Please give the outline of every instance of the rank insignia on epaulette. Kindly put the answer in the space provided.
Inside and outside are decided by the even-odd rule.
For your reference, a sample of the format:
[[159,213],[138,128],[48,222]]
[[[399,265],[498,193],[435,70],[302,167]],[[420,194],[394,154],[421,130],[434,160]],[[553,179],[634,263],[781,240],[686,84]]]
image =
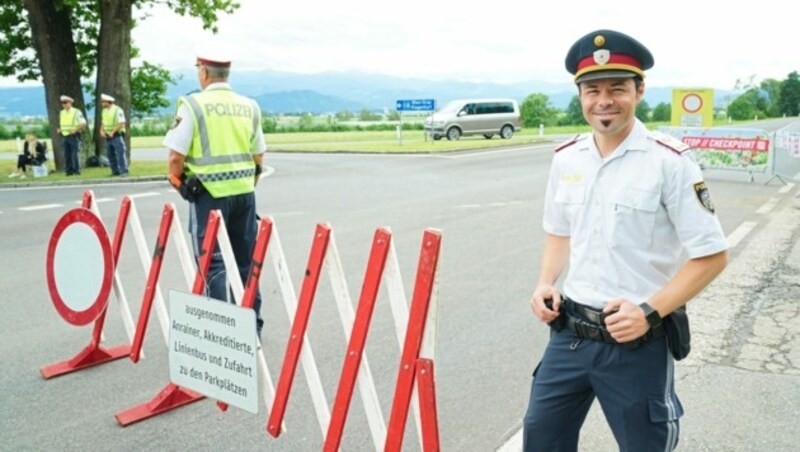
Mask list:
[[562,143],[555,148],[554,151],[556,153],[566,148],[575,143],[581,139],[581,134],[578,134],[572,138]]
[[671,136],[666,134],[662,134],[656,141],[658,143],[667,148],[680,155],[687,151],[691,149],[691,147],[685,143]]
[[698,200],[703,207],[707,210],[713,214],[715,211],[713,203],[710,196],[710,192],[705,182],[701,181],[694,184],[693,187]]

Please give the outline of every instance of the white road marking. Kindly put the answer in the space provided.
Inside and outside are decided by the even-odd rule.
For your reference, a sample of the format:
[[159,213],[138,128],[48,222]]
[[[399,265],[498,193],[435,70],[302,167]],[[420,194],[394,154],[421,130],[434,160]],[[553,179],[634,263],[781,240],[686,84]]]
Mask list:
[[788,183],[782,187],[777,191],[782,194],[783,194],[787,193],[792,190],[795,186],[795,183]]
[[482,206],[479,204],[464,204],[456,206],[458,208],[479,208]]
[[156,196],[160,196],[161,194],[157,192],[145,192],[143,193],[133,194],[128,196],[133,199],[140,198]]
[[744,222],[738,227],[726,238],[729,248],[733,248],[739,244],[755,227],[758,224],[755,222]]
[[496,452],[518,452],[522,451],[522,447],[523,443],[522,438],[523,431],[521,428],[516,434],[512,436],[509,440],[497,449]]
[[475,157],[497,154],[509,152],[521,151],[522,150],[536,149],[548,147],[554,147],[557,143],[547,143],[538,145],[522,146],[505,149],[481,151],[482,152],[467,153],[456,155],[443,155],[444,158],[453,159]]
[[757,210],[756,211],[757,214],[765,214],[770,212],[777,204],[780,200],[780,198],[770,198],[764,205]]
[[[97,203],[109,202],[114,201],[114,198],[110,198],[106,197],[107,198],[96,198],[95,201]],[[83,203],[82,199],[81,201],[74,201],[75,204],[81,205]]]
[[33,206],[23,207],[19,207],[18,210],[23,211],[32,211],[48,209],[55,208],[63,207],[63,205],[61,204],[47,204],[43,205]]

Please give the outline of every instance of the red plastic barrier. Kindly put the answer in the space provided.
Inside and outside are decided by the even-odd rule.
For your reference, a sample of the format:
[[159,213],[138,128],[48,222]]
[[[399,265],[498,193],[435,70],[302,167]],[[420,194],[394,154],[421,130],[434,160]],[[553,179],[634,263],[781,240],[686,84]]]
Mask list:
[[354,322],[347,350],[335,400],[331,415],[331,420],[323,449],[329,452],[334,452],[338,450],[340,443],[362,357],[378,291],[388,255],[391,233],[382,228],[377,230],[375,234]]
[[[120,412],[115,415],[117,422],[122,426],[126,426],[193,402],[201,400],[204,396],[195,392],[170,383],[150,401]],[[200,258],[194,283],[192,293],[199,294],[204,293],[206,275],[211,261],[221,218],[218,211],[211,211],[209,217],[205,235],[200,254]],[[150,306],[145,307],[145,303],[152,304],[152,294],[148,295],[147,290],[143,302],[142,311],[147,310],[147,315],[141,315],[137,327],[138,348],[134,347],[131,351],[131,360],[138,359],[144,335],[148,321]],[[162,217],[162,227],[159,234],[159,242],[161,242],[162,234],[168,235],[169,229],[164,230]],[[163,248],[157,247],[155,259],[160,259],[163,254]],[[150,277],[156,271],[156,278],[153,282],[157,281],[157,274],[160,269],[154,270],[155,264],[151,268]],[[164,245],[167,237],[163,237]],[[152,282],[149,277],[148,283]]]
[[431,230],[426,230],[423,236],[423,242],[412,299],[408,326],[400,363],[394,398],[387,431],[385,451],[402,451],[402,444],[415,375],[415,364],[418,359],[426,322],[437,266],[441,242],[441,233]]
[[[258,292],[261,273],[268,246],[272,233],[273,224],[270,219],[261,219],[258,232],[257,239],[253,252],[251,263],[246,282],[241,306],[247,308],[252,308],[254,304],[256,295]],[[218,401],[217,405],[222,412],[227,410],[228,404]]]
[[438,429],[438,418],[436,404],[434,373],[434,364],[433,360],[420,358],[416,362],[416,375],[421,419],[423,452],[438,452],[440,449]]
[[292,326],[276,391],[276,397],[267,424],[267,432],[276,438],[280,435],[283,420],[295,374],[314,299],[330,237],[330,227],[318,223],[315,233],[298,302],[297,308]]

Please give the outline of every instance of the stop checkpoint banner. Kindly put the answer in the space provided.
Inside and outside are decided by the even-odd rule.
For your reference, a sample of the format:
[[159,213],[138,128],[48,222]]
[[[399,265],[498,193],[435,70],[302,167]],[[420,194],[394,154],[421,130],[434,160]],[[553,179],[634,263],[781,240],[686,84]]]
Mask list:
[[763,172],[767,171],[771,138],[767,131],[760,129],[728,128],[669,127],[668,127],[661,127],[657,130],[678,139],[692,148],[696,160],[703,168],[741,170],[753,172]]

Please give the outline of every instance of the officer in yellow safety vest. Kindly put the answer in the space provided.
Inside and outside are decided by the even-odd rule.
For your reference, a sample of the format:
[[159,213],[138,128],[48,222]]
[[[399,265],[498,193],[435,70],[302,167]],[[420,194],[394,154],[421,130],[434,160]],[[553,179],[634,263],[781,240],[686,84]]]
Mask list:
[[124,111],[119,106],[115,105],[115,98],[107,94],[101,94],[102,118],[102,126],[101,135],[105,137],[107,148],[107,154],[113,177],[114,176],[128,177],[128,166],[126,161],[125,128],[126,123]]
[[63,108],[60,113],[60,118],[59,127],[57,131],[62,137],[62,147],[64,156],[66,176],[80,175],[80,167],[78,158],[80,150],[80,144],[79,133],[86,128],[86,121],[81,111],[73,107],[74,99],[66,95],[61,95],[60,100]]
[[[190,204],[189,230],[192,236],[195,255],[197,259],[205,236],[207,221],[211,210],[218,209],[225,224],[241,278],[246,282],[257,232],[255,186],[261,174],[263,154],[266,149],[261,126],[261,112],[257,103],[253,100],[235,93],[227,82],[232,61],[223,54],[200,52],[196,58],[197,75],[202,91],[179,98],[175,120],[162,143],[170,150],[168,171],[170,182]],[[208,296],[214,299],[232,301],[227,285],[226,272],[218,245],[214,251],[206,280]],[[253,306],[257,316],[257,329],[259,336],[263,323],[260,313],[261,297],[258,293]]]

